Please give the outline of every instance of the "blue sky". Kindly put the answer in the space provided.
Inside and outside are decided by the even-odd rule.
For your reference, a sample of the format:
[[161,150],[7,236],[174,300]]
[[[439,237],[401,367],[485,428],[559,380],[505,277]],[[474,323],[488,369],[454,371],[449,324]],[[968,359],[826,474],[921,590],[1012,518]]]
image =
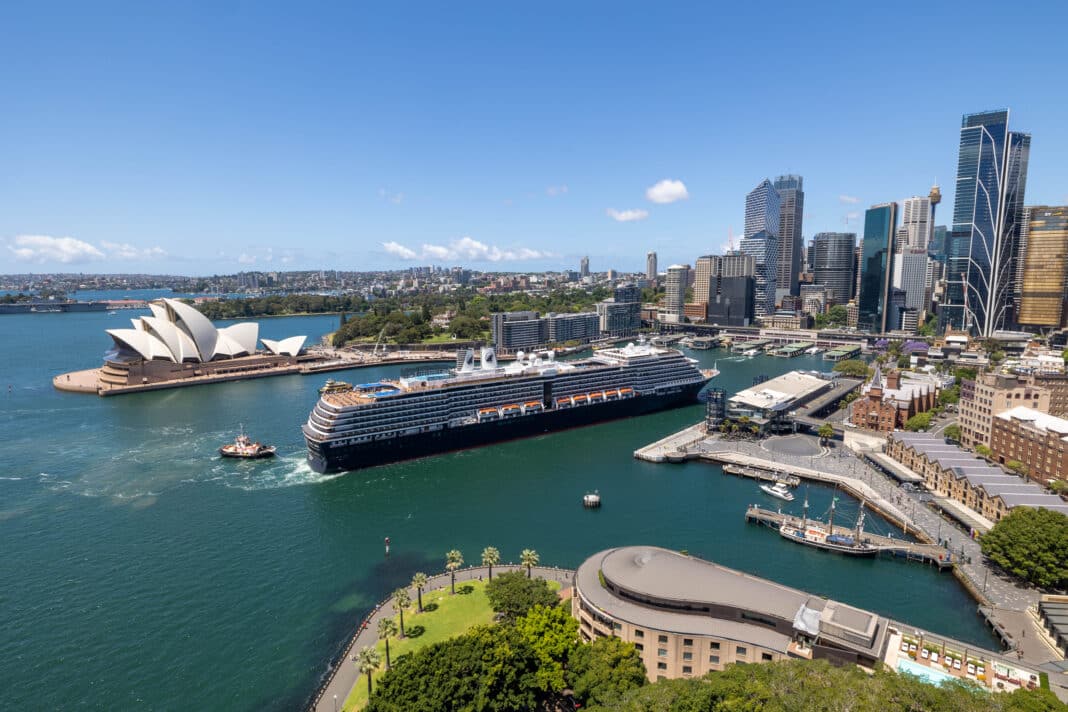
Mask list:
[[[960,116],[966,112],[1009,106],[1012,128],[1033,133],[1027,203],[1068,203],[1068,141],[1062,36],[1068,13],[1065,3],[1014,3],[1007,18],[1003,4],[965,3],[736,3],[725,9],[710,4],[598,3],[98,3],[6,2],[0,13],[0,272],[61,271],[209,274],[251,269],[378,269],[432,263],[514,271],[571,267],[588,252],[593,270],[643,268],[645,252],[656,249],[662,266],[723,249],[730,229],[741,232],[744,195],[764,177],[790,172],[805,176],[804,233],[856,228],[867,205],[926,193],[936,178],[945,194],[939,224],[951,216]],[[670,202],[650,201],[646,191],[662,180],[681,181],[688,197]],[[681,195],[673,183],[660,199]]]

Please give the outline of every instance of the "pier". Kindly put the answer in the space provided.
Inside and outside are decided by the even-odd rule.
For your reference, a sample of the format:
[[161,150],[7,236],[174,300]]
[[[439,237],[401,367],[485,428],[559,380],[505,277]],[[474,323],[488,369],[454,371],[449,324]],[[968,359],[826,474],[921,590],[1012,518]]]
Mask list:
[[731,348],[732,352],[741,353],[751,350],[763,351],[767,347],[775,343],[769,339],[755,339],[750,341],[744,341],[736,340]]
[[798,477],[768,470],[732,465],[727,465],[723,466],[724,473],[774,483],[783,483],[791,487],[795,487],[799,486],[801,481]]
[[800,355],[814,346],[814,342],[804,341],[800,342],[795,342],[774,350],[770,352],[772,356],[787,358],[792,358]]
[[[956,563],[954,555],[945,548],[931,544],[909,542],[864,531],[860,540],[877,548],[880,554],[903,558],[910,561],[916,561],[937,566],[940,571],[950,568]],[[777,530],[785,523],[801,528],[803,524],[802,518],[776,511],[769,510],[755,505],[750,505],[745,514],[746,521],[773,528]],[[855,535],[854,528],[835,525],[832,533],[847,536]]]
[[825,352],[822,360],[835,362],[848,359],[853,358],[860,354],[861,350],[861,346],[842,346],[829,351]]

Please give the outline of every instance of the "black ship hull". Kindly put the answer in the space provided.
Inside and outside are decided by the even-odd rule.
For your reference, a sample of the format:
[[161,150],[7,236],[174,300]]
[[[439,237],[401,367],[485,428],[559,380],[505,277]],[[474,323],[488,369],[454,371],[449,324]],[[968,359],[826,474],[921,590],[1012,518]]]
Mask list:
[[694,404],[704,385],[703,381],[662,394],[638,396],[632,398],[548,411],[506,419],[360,443],[339,446],[307,439],[309,464],[315,472],[326,473],[361,469],[399,461],[419,458],[451,451],[470,449],[509,440],[529,437]]

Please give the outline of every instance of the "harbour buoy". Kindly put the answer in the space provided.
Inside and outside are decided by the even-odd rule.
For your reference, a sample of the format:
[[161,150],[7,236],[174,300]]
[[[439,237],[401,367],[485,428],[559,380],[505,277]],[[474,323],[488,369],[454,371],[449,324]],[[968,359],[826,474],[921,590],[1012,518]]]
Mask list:
[[588,509],[599,508],[601,504],[601,498],[598,492],[595,489],[595,493],[586,493],[583,498],[583,506]]
[[390,537],[386,536],[384,541],[385,545],[385,554],[388,556],[390,552]]

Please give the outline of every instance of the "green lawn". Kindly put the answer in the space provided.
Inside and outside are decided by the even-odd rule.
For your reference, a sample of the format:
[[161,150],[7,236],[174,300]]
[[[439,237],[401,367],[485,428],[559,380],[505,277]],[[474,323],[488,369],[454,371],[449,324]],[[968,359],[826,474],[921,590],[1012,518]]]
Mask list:
[[[493,613],[484,591],[484,582],[479,581],[457,582],[457,595],[451,595],[449,585],[437,590],[424,592],[423,597],[424,608],[436,603],[437,609],[418,613],[413,596],[413,607],[406,612],[404,618],[405,630],[419,635],[401,639],[395,638],[390,641],[390,653],[393,660],[400,656],[463,633],[474,625],[492,623]],[[343,710],[363,709],[367,701],[367,680],[361,677],[344,703]],[[385,643],[379,640],[377,648],[383,662],[382,668],[372,677],[374,682],[385,672]],[[342,664],[355,665],[352,661],[346,659]],[[470,587],[470,593],[460,592]]]

